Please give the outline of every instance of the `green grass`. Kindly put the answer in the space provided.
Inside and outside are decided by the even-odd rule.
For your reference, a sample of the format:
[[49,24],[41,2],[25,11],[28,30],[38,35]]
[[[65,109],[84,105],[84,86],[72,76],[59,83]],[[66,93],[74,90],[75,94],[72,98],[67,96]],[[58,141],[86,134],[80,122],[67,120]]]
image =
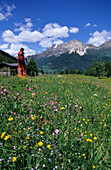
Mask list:
[[[84,170],[91,169],[100,169],[111,170],[111,96],[111,79],[100,79],[93,77],[88,77],[81,75],[62,75],[62,77],[55,75],[45,75],[47,76],[29,77],[21,79],[15,76],[8,78],[1,76],[0,86],[1,90],[0,97],[0,148],[0,169],[21,169],[25,170],[38,169],[60,169],[70,170],[73,169],[80,169]],[[42,121],[40,125],[40,120]]]

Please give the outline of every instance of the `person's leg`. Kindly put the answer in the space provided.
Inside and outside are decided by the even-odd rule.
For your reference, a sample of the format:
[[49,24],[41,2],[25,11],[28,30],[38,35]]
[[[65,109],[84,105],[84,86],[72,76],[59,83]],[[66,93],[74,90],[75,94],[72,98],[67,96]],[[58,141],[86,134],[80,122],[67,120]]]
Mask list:
[[23,69],[23,77],[27,78],[26,77],[26,67],[24,62],[22,69]]
[[22,71],[21,63],[18,63],[18,69],[19,77],[22,78],[21,70]]

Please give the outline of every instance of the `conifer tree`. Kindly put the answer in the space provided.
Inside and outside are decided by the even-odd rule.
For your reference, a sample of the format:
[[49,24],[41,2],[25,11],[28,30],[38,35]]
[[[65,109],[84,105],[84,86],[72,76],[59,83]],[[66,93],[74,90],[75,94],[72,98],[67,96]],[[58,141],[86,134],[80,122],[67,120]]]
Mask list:
[[29,61],[26,67],[27,74],[31,76],[36,76],[38,72],[36,63],[33,56],[31,56]]

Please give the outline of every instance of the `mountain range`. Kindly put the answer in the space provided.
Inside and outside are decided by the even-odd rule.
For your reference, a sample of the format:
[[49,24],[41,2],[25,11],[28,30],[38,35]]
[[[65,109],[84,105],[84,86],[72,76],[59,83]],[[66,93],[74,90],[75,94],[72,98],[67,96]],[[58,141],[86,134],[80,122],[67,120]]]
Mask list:
[[75,40],[73,40],[69,42],[57,45],[54,45],[41,53],[42,54],[37,54],[33,55],[34,58],[37,64],[38,69],[43,69],[43,71],[50,73],[57,72],[55,73],[59,73],[66,68],[69,72],[72,69],[79,69],[82,73],[93,63],[97,61],[104,60],[109,61],[107,60],[111,60],[111,40],[107,41],[101,45],[97,47],[93,45],[91,45],[85,44],[80,41],[73,39]]

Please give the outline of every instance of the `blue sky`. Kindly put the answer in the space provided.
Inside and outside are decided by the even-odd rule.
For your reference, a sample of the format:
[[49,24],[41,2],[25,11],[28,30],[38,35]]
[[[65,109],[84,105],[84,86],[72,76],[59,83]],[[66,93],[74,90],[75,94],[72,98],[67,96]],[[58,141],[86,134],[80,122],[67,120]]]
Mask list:
[[67,42],[75,39],[87,44],[92,44],[96,46],[100,45],[111,38],[111,22],[110,24],[111,16],[111,0],[21,0],[1,0],[0,3],[0,49],[5,51],[11,55],[16,56],[20,48],[24,47],[26,55],[31,55],[36,53],[40,53],[50,47],[54,44],[59,44]]

